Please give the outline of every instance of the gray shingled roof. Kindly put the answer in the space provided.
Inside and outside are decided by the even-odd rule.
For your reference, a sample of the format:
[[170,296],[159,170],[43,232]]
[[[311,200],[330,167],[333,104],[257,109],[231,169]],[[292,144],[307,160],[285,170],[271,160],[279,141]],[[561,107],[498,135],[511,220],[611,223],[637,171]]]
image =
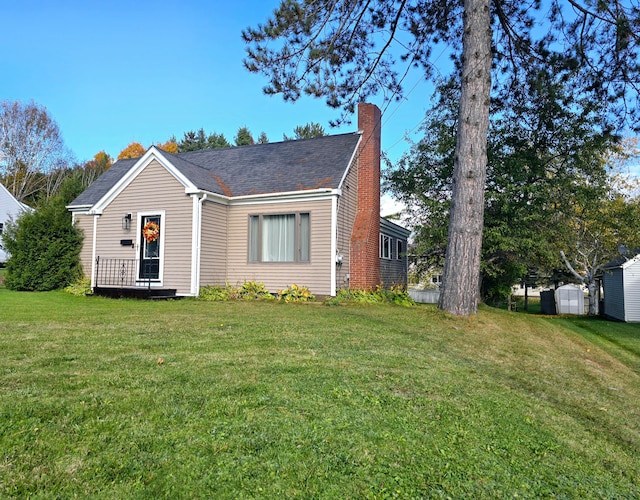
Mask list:
[[[163,153],[172,164],[199,189],[231,197],[326,188],[334,189],[338,187],[358,144],[360,133],[351,133],[316,138],[220,149],[204,150],[177,154]],[[118,161],[75,200],[69,206],[91,206],[101,199],[135,163],[137,158]]]
[[120,160],[115,163],[83,192],[72,202],[70,206],[91,206],[101,199],[117,182],[137,161],[137,159]]

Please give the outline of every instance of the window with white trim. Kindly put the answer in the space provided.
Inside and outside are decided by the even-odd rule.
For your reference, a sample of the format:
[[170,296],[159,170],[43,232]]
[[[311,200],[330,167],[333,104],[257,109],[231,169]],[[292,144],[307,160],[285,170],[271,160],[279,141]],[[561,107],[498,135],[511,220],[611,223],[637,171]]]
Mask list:
[[392,257],[392,239],[389,235],[380,234],[380,258],[390,260]]
[[310,262],[310,213],[303,212],[301,213],[258,215],[251,215],[249,219],[249,262]]
[[396,259],[400,260],[404,257],[403,242],[402,240],[398,239],[397,242],[397,248]]

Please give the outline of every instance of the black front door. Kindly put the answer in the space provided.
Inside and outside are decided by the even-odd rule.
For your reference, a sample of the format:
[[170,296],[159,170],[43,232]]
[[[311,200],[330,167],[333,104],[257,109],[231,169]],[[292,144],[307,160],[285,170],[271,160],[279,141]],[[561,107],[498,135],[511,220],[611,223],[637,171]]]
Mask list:
[[161,217],[158,214],[153,216],[142,216],[142,229],[140,251],[140,263],[139,278],[146,280],[159,280],[160,262]]

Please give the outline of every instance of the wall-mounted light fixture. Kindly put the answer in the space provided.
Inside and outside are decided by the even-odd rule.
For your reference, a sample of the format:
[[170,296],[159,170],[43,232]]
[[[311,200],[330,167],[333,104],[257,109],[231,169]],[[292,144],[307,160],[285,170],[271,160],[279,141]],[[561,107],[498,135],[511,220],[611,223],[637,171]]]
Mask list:
[[130,228],[131,223],[132,215],[131,213],[127,213],[122,219],[122,229],[128,231]]

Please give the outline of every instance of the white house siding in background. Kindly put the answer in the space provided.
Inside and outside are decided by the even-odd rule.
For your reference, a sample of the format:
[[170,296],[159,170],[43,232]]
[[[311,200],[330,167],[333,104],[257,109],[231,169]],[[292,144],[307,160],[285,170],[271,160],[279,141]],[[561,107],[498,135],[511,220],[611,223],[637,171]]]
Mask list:
[[1,234],[4,232],[6,224],[11,220],[15,221],[20,214],[25,210],[31,210],[31,208],[20,202],[0,183],[0,263],[4,262],[5,258],[8,257],[3,249],[1,238]]
[[32,210],[27,206],[20,202],[0,183],[0,223],[4,225],[11,219],[15,220],[20,213],[24,210]]
[[629,322],[640,322],[640,254],[614,267],[609,267],[603,276],[604,284],[604,311],[606,316],[617,320]]
[[634,257],[620,264],[616,267],[609,267],[607,272],[604,276],[604,311],[606,316],[622,321],[636,322],[640,322],[640,253]]
[[624,269],[624,282],[625,304],[625,321],[632,322],[640,322],[640,260],[638,260]]

